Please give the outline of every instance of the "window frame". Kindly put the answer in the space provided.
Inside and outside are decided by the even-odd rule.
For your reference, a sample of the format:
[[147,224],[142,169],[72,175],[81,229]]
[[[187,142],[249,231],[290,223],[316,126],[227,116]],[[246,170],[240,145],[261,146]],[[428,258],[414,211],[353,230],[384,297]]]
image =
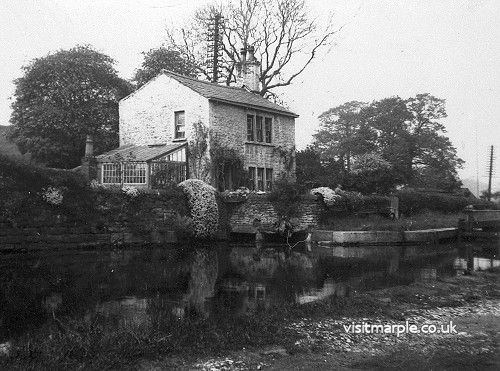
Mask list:
[[256,125],[255,126],[255,130],[256,136],[255,134],[256,141],[260,143],[264,142],[264,117],[260,115],[256,115],[255,118]]
[[257,144],[273,144],[273,129],[274,115],[268,115],[264,114],[257,112],[253,114],[247,114],[247,132],[246,141]]
[[264,120],[264,135],[265,143],[272,143],[272,139],[273,135],[272,136],[273,118],[271,117],[265,117]]
[[[116,162],[107,162],[102,164],[101,169],[101,183],[104,184],[121,184],[121,164]],[[104,180],[109,178],[111,178],[119,181],[115,182],[111,182],[107,181]],[[111,166],[115,168],[110,170],[106,169],[107,165],[108,166]],[[113,175],[106,175],[104,174],[111,172],[109,171],[113,171]]]
[[265,185],[265,191],[268,192],[272,191],[273,189],[273,168],[265,168],[265,179],[264,177]]
[[[257,175],[256,179],[257,191],[260,191],[265,192],[265,168],[261,167],[257,167]],[[259,180],[259,175],[261,175],[260,179]]]
[[[122,165],[122,183],[124,184],[143,185],[147,184],[147,162],[125,162],[120,165]],[[137,178],[144,178],[144,182],[127,182],[124,180],[128,179],[137,180]],[[127,169],[127,167],[134,167],[131,169]],[[138,171],[140,173],[133,174]],[[129,173],[132,172],[132,174]]]
[[247,115],[247,141],[253,142],[254,140],[255,142],[255,115]]
[[251,191],[255,191],[256,189],[256,167],[248,167],[248,183],[249,187],[248,187]]
[[[106,162],[102,164],[101,169],[101,184],[111,185],[115,184],[138,185],[147,185],[148,179],[148,166],[147,162],[137,161],[139,162]],[[115,166],[115,175],[111,176],[118,182],[105,182],[106,177],[112,177],[104,175],[107,171],[106,166]],[[140,175],[128,175],[127,172],[131,170],[125,168],[128,164],[128,166],[133,165],[135,166],[139,165],[141,173]],[[145,182],[128,182],[124,181],[128,178],[143,178]],[[134,168],[133,171],[137,171]]]
[[[185,120],[185,111],[174,111],[174,139],[184,139],[186,138],[185,127],[186,129]],[[182,124],[179,124],[179,121],[182,116]],[[183,130],[181,131],[178,129],[182,128]]]

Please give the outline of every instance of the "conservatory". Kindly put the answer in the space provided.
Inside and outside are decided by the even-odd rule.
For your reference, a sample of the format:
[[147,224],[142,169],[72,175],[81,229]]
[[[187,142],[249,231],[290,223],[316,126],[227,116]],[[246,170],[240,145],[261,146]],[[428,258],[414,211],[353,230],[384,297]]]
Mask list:
[[186,143],[178,144],[146,145],[142,146],[130,145],[123,146],[109,152],[100,155],[96,157],[97,165],[97,178],[99,182],[104,185],[129,185],[142,188],[149,188],[158,189],[168,184],[181,182],[187,179],[188,175],[188,169],[186,157],[187,147]]

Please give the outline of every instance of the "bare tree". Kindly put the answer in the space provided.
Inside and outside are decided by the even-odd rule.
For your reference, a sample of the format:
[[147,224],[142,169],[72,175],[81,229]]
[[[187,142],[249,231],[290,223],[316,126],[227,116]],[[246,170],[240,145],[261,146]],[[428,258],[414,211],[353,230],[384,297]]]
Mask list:
[[208,6],[198,10],[189,26],[180,28],[167,28],[167,42],[182,54],[185,59],[195,64],[200,73],[209,79],[209,73],[205,70],[206,47],[206,31],[213,17],[218,13],[224,17],[223,53],[221,65],[221,75],[228,86],[236,82],[236,65],[241,62],[240,49],[253,45],[261,61],[260,94],[264,96],[272,95],[272,89],[290,85],[295,78],[302,73],[322,49],[331,45],[333,37],[342,27],[335,28],[330,17],[325,27],[320,27],[317,19],[311,19],[304,0],[280,0],[269,2],[262,0],[228,0],[228,2]]

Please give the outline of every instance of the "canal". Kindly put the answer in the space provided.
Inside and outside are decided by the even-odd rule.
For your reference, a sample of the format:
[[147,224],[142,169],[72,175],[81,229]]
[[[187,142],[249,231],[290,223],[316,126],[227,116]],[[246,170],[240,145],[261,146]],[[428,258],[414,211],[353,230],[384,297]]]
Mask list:
[[498,243],[475,243],[411,246],[315,247],[309,252],[299,245],[291,254],[278,245],[266,245],[258,248],[249,244],[224,243],[196,248],[184,245],[170,245],[163,248],[132,248],[126,249],[43,251],[0,254],[0,342],[7,340],[38,328],[54,318],[69,318],[91,322],[96,320],[105,321],[113,326],[150,327],[162,321],[182,321],[188,318],[207,318],[216,313],[224,312],[227,316],[244,316],[295,304],[302,304],[334,296],[349,296],[353,291],[408,284],[417,280],[434,280],[444,276],[462,274],[467,266],[467,251],[473,251],[473,268],[477,270],[500,266]]

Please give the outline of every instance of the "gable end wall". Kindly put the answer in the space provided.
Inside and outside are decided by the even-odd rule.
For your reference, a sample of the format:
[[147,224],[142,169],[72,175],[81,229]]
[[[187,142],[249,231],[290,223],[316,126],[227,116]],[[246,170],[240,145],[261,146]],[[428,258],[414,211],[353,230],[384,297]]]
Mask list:
[[207,126],[209,121],[208,112],[208,100],[192,90],[173,79],[164,75],[159,75],[130,96],[120,101],[119,108],[119,117],[120,147],[127,144],[144,145],[171,143],[174,139],[174,111],[185,111],[186,138],[189,140],[194,122],[202,121]]

